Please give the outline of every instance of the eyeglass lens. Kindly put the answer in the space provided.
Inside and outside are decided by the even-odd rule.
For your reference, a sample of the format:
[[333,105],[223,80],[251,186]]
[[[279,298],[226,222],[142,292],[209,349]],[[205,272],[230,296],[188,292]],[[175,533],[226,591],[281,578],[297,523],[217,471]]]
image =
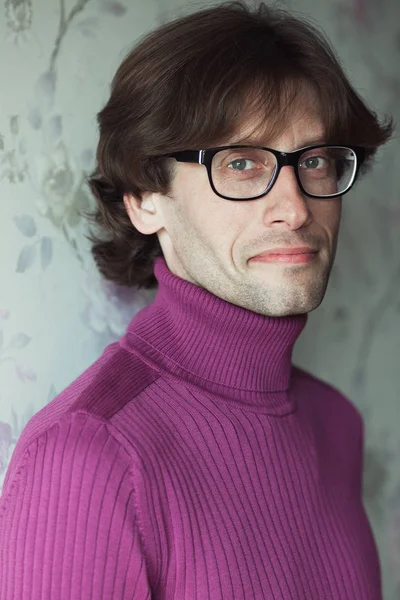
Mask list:
[[[225,196],[235,199],[247,199],[258,196],[264,193],[275,174],[277,166],[277,160],[274,154],[266,150],[255,148],[238,148],[219,151],[213,158],[211,169],[213,183],[217,192]],[[328,196],[345,192],[353,182],[357,162],[355,152],[349,148],[338,146],[307,149],[300,157],[298,163],[298,170],[299,178],[304,189],[307,193],[317,196]]]

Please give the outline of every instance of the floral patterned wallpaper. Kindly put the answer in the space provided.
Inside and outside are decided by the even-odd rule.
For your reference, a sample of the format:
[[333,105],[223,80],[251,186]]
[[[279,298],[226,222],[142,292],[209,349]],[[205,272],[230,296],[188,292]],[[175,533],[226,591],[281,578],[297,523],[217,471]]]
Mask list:
[[[202,0],[192,4],[180,0],[7,0],[0,3],[0,77],[3,85],[0,100],[0,282],[0,488],[15,444],[27,420],[98,357],[105,345],[119,337],[133,314],[152,300],[154,292],[134,292],[103,281],[97,272],[90,256],[83,213],[93,205],[85,180],[93,166],[97,137],[95,115],[107,98],[109,82],[124,54],[140,36],[167,19],[207,4]],[[295,361],[340,388],[358,406],[365,419],[365,453],[364,498],[382,559],[385,600],[400,598],[400,231],[399,140],[395,137],[379,154],[374,169],[345,200],[340,246],[328,293],[321,307],[310,315],[309,323],[295,350]],[[329,35],[355,87],[378,113],[390,113],[400,121],[400,5],[397,0],[335,0],[317,3],[313,0],[286,0],[280,4],[315,21]]]

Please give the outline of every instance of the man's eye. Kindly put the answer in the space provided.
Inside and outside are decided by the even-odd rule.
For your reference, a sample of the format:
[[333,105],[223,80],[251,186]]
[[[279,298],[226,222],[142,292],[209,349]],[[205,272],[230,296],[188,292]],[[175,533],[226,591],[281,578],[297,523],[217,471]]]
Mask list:
[[244,158],[238,158],[228,163],[227,167],[234,170],[240,170],[238,171],[248,170],[254,168],[255,164],[256,164],[253,160]]
[[328,165],[328,161],[326,158],[319,156],[313,156],[305,159],[300,163],[300,167],[302,168],[309,169],[319,169],[326,168]]

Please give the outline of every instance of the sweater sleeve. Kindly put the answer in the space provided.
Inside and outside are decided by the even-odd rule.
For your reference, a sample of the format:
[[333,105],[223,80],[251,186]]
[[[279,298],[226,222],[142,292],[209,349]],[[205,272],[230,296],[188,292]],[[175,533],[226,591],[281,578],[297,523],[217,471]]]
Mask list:
[[78,412],[59,422],[28,445],[20,460],[13,464],[13,472],[8,474],[6,487],[0,500],[0,600],[55,600],[80,599],[147,600],[151,597],[134,499],[131,462],[126,451],[110,433],[105,423],[97,418]]

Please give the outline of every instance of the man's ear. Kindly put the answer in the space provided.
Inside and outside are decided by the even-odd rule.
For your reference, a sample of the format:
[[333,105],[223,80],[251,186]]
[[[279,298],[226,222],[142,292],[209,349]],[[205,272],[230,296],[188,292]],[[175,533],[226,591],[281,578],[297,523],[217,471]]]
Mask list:
[[141,199],[130,194],[124,194],[123,198],[125,207],[128,215],[135,228],[142,233],[148,235],[158,232],[163,226],[162,217],[157,200],[159,195],[151,192],[144,192]]

